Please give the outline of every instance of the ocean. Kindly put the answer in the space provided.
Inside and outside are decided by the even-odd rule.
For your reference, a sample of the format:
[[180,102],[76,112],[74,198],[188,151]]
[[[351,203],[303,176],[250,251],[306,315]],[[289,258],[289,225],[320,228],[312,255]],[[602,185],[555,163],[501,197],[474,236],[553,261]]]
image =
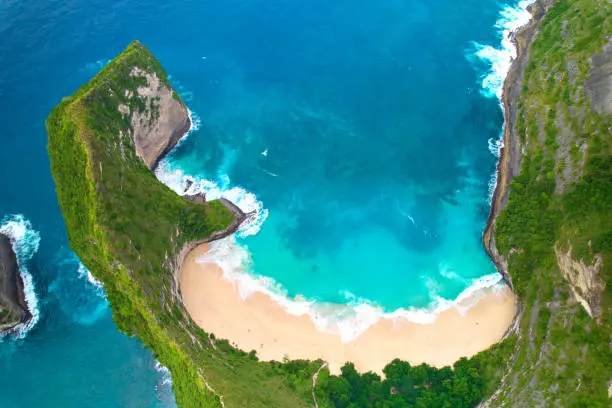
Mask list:
[[268,292],[292,313],[309,313],[320,329],[335,332],[348,341],[384,315],[403,315],[414,321],[430,322],[438,312],[482,288],[500,285],[500,280],[480,241],[488,214],[503,120],[500,104],[501,86],[514,52],[507,33],[528,21],[527,1],[505,3],[487,0],[449,1],[246,0],[165,2],[121,1],[66,2],[33,0],[0,2],[0,170],[3,185],[0,201],[0,230],[12,236],[28,291],[28,301],[35,318],[17,334],[0,338],[0,407],[174,407],[170,376],[138,341],[120,334],[114,325],[103,290],[70,250],[49,170],[44,121],[53,106],[84,83],[134,39],[139,39],[157,56],[189,108],[195,124],[189,134],[162,163],[156,175],[179,192],[187,178],[210,198],[225,196],[255,215],[235,236],[214,244],[211,256],[220,263],[227,278],[238,281],[243,297],[256,290]]

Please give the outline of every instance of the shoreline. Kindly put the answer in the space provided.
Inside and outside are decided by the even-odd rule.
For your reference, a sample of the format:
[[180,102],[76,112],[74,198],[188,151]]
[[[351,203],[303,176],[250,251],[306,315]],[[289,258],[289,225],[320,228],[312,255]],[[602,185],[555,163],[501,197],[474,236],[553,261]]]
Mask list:
[[[383,367],[394,358],[406,359],[411,363],[426,362],[435,366],[451,365],[461,357],[468,357],[491,346],[517,331],[522,311],[522,306],[514,294],[511,278],[507,270],[507,264],[497,251],[494,238],[496,218],[507,203],[510,180],[519,171],[520,161],[520,153],[514,129],[517,114],[515,103],[522,84],[522,76],[528,57],[528,49],[539,24],[552,0],[536,0],[526,7],[532,16],[527,24],[510,33],[510,40],[516,48],[516,56],[512,61],[503,83],[501,98],[504,114],[504,124],[502,142],[496,167],[496,179],[495,186],[491,199],[491,208],[482,237],[483,244],[487,253],[507,286],[503,291],[503,295],[492,293],[491,289],[470,308],[466,315],[474,314],[472,308],[476,309],[496,297],[511,298],[512,316],[501,336],[493,340],[479,350],[459,352],[451,361],[443,358],[415,358],[405,357],[401,350],[382,364],[360,363],[358,356],[349,360],[357,360],[356,367],[362,371],[372,369],[380,373]],[[217,330],[210,328],[190,310],[189,302],[193,304],[193,299],[189,300],[182,296],[190,290],[183,288],[184,281],[192,279],[184,279],[183,266],[211,242],[224,237],[228,234],[218,237],[212,237],[207,240],[189,243],[183,247],[177,260],[174,279],[174,289],[194,321],[206,331],[214,333],[219,337],[227,337],[234,341],[230,343],[246,351],[249,343],[240,339],[235,340],[230,336],[224,336]],[[402,317],[392,319],[385,317],[365,331],[370,332],[373,327],[385,322],[392,322],[392,331],[397,329],[397,320],[406,320],[399,325],[435,326],[437,321],[429,324],[413,323]],[[256,293],[242,302],[246,304],[252,297],[259,296],[275,305],[267,305],[265,309],[276,306],[286,315],[299,319],[306,316],[295,316],[284,310],[280,304],[265,294]],[[279,355],[280,351],[276,352],[255,350],[263,360],[282,360],[285,354]],[[208,263],[204,269],[215,269],[217,282],[213,286],[218,286],[221,279],[227,285],[234,285],[223,278],[223,273],[217,265]],[[448,309],[438,313],[436,317],[440,318],[444,315],[453,312],[458,315],[456,304]],[[308,354],[304,356],[287,354],[291,358],[301,358],[316,359],[324,356]],[[339,369],[338,364],[334,363],[332,358],[324,358],[330,365],[332,372]],[[342,344],[359,343],[364,333],[356,339]],[[234,288],[234,297],[240,298],[238,291]],[[225,320],[231,321],[235,318],[230,314]],[[331,334],[319,331],[322,335],[335,336]],[[424,354],[421,347],[419,355]],[[484,291],[480,288],[476,293]],[[310,321],[315,331],[314,323]],[[260,349],[264,347],[262,342]]]
[[[511,41],[516,48],[516,57],[512,62],[503,83],[501,101],[504,112],[504,123],[502,141],[499,157],[496,167],[496,185],[491,199],[490,210],[482,237],[485,250],[508,287],[514,292],[511,276],[508,271],[507,261],[498,251],[495,244],[495,237],[496,219],[507,204],[511,180],[520,170],[520,159],[521,155],[519,137],[515,128],[517,113],[516,101],[521,91],[523,80],[523,73],[529,58],[529,48],[542,19],[554,0],[536,0],[526,7],[531,15],[529,22],[511,33]],[[504,338],[518,331],[523,308],[521,302],[517,300],[515,304],[515,316]]]
[[[267,361],[281,361],[286,357],[293,359],[326,360],[332,373],[338,373],[343,364],[352,361],[359,372],[373,371],[381,374],[384,367],[395,358],[406,360],[413,364],[427,363],[437,367],[451,365],[462,357],[469,357],[488,348],[502,339],[514,316],[515,297],[509,288],[484,290],[472,297],[462,300],[459,305],[440,312],[433,323],[414,323],[403,317],[390,318],[384,317],[369,327],[354,340],[342,342],[340,335],[319,331],[309,314],[296,315],[288,312],[277,302],[267,294],[255,292],[243,300],[235,284],[224,277],[221,269],[217,264],[197,258],[205,258],[211,245],[202,243],[186,255],[179,279],[181,298],[186,309],[196,324],[208,333],[213,333],[217,339],[226,338],[232,345],[245,351],[255,350],[259,359]],[[464,315],[458,310],[461,305],[469,309]],[[447,343],[449,338],[453,339],[452,344]]]

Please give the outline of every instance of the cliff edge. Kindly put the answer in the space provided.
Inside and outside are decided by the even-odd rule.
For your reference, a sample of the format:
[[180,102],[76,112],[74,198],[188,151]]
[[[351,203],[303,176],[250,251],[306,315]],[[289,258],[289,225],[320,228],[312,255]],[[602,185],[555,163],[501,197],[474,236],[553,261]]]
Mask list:
[[[495,242],[496,220],[502,210],[506,208],[512,178],[519,174],[521,161],[521,151],[517,125],[517,109],[518,99],[522,91],[524,81],[523,78],[530,56],[529,50],[540,25],[546,13],[554,4],[554,0],[536,0],[529,8],[532,17],[529,23],[512,34],[512,39],[517,49],[517,56],[511,66],[503,86],[502,101],[505,121],[503,135],[503,146],[500,151],[500,156],[497,166],[497,182],[492,199],[490,212],[483,235],[483,241],[485,249],[507,285],[514,290],[512,279],[508,270],[508,263],[505,257],[499,253]],[[508,334],[515,332],[518,328],[518,324],[522,310],[522,301],[516,301],[515,320],[509,329]]]
[[0,332],[9,331],[19,324],[27,322],[32,317],[25,302],[24,287],[17,262],[16,255],[12,247],[10,238],[0,233]]
[[507,362],[499,389],[481,406],[486,407],[610,406],[612,378],[609,372],[612,361],[612,351],[609,341],[612,336],[612,239],[612,188],[612,117],[610,109],[612,74],[610,55],[612,36],[612,3],[593,0],[536,0],[530,9],[534,19],[514,37],[519,51],[504,85],[505,131],[491,213],[483,238],[487,251],[519,299],[520,305],[510,336],[517,342]]
[[134,92],[128,89],[124,90],[127,103],[118,105],[119,111],[128,119],[131,125],[131,135],[137,155],[142,159],[149,169],[153,169],[162,157],[169,152],[189,129],[191,124],[187,109],[174,91],[158,77],[157,72],[148,72],[138,67],[133,67],[129,74],[141,83]]
[[[261,364],[250,354],[240,351],[204,332],[191,320],[182,303],[175,275],[185,254],[198,243],[219,239],[234,233],[247,216],[228,200],[208,200],[202,195],[182,198],[159,181],[151,170],[188,130],[190,122],[187,109],[168,81],[165,71],[145,46],[135,40],[90,81],[55,107],[47,118],[48,149],[59,205],[66,224],[70,246],[90,272],[103,283],[118,328],[127,334],[138,337],[171,372],[176,400],[181,407],[221,407],[226,401],[236,406],[280,406],[307,407],[309,403],[269,364]],[[321,364],[307,363],[308,372],[317,370]],[[302,383],[310,391],[310,381]]]

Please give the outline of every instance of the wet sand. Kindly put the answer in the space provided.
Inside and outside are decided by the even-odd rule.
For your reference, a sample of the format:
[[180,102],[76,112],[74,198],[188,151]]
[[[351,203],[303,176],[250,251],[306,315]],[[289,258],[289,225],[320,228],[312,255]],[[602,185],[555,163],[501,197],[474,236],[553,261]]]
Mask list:
[[245,351],[255,350],[260,360],[282,360],[285,356],[294,359],[322,359],[328,362],[331,371],[337,374],[346,361],[353,362],[359,371],[374,371],[379,373],[392,359],[399,358],[416,365],[424,362],[439,367],[452,364],[461,357],[469,357],[499,341],[514,319],[515,297],[508,288],[497,290],[489,289],[466,301],[475,304],[463,315],[453,308],[441,312],[434,323],[426,324],[414,323],[402,318],[380,320],[353,341],[343,343],[338,335],[318,331],[308,315],[297,316],[289,313],[267,295],[257,292],[243,300],[233,282],[225,280],[221,269],[214,263],[198,263],[195,259],[206,255],[209,245],[204,243],[191,251],[184,260],[179,277],[182,297],[188,311],[195,322],[203,329],[219,338],[229,339],[230,343]]

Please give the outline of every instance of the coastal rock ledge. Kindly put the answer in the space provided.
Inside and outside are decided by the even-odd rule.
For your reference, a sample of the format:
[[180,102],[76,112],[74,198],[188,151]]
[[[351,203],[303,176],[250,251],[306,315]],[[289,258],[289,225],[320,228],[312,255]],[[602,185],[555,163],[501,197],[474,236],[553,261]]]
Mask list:
[[26,304],[24,292],[24,285],[19,270],[15,253],[10,240],[7,236],[0,234],[0,333],[10,331],[20,324],[25,323],[30,320],[31,316]]

